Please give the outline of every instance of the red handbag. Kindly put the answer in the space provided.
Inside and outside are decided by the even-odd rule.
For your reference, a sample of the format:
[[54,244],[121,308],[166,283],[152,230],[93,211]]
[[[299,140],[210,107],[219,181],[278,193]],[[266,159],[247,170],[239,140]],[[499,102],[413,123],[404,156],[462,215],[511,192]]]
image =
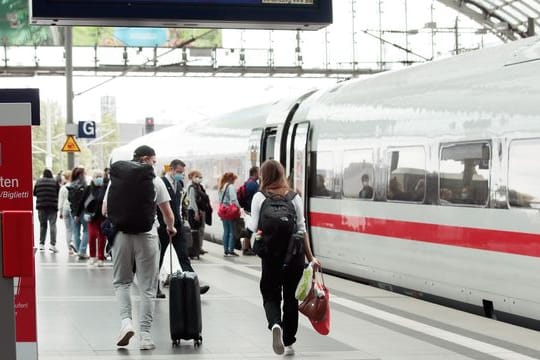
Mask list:
[[[299,311],[306,316],[313,322],[320,322],[324,320],[327,314],[329,307],[329,293],[327,288],[325,287],[321,272],[318,269],[314,274],[311,288],[306,298],[299,305]],[[318,273],[320,274],[321,280],[319,281],[316,275]]]
[[224,204],[223,201],[226,193],[230,184],[228,184],[224,190],[218,209],[218,216],[223,220],[234,220],[240,218],[240,208],[234,203]]
[[233,203],[228,204],[220,203],[218,210],[218,216],[223,220],[234,220],[240,218],[240,209]]

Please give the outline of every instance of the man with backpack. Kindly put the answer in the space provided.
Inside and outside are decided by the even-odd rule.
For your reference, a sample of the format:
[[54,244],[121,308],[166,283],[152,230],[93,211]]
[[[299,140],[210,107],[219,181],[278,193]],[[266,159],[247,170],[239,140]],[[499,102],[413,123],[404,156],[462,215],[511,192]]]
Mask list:
[[113,284],[119,305],[122,321],[120,334],[117,341],[117,346],[128,346],[131,337],[135,334],[132,321],[130,289],[133,282],[135,264],[141,300],[139,314],[140,340],[139,346],[141,350],[150,350],[156,348],[150,333],[153,319],[154,305],[153,299],[157,289],[159,265],[159,243],[157,231],[156,204],[162,213],[168,235],[174,237],[177,231],[174,226],[174,215],[169,203],[170,198],[163,181],[155,176],[153,166],[156,162],[155,152],[151,147],[144,145],[135,149],[132,161],[117,161],[111,165],[109,184],[103,205],[103,213],[107,215],[117,230],[112,250],[113,254]]
[[[253,197],[259,190],[259,167],[253,166],[249,171],[249,178],[245,181],[243,185],[238,188],[237,193],[237,197],[240,205],[244,210],[246,218],[249,218],[251,213],[251,205]],[[243,234],[241,239],[243,251],[242,250],[243,255],[255,255],[251,247],[250,237],[245,234]]]

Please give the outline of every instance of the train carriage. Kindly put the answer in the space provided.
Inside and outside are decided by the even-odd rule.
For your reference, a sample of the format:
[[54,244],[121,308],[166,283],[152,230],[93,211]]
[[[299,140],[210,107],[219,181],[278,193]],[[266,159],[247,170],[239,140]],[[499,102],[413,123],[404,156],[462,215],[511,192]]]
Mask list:
[[[361,80],[345,81],[327,89],[225,115],[187,128],[174,148],[162,158],[179,157],[204,172],[209,189],[215,188],[216,177],[225,170],[239,172],[239,181],[246,177],[248,168],[272,157],[283,163],[292,187],[304,196],[314,251],[328,270],[359,279],[381,287],[465,308],[496,318],[540,328],[540,159],[540,39],[530,38],[524,40]],[[220,241],[222,227],[217,220],[207,233]]]

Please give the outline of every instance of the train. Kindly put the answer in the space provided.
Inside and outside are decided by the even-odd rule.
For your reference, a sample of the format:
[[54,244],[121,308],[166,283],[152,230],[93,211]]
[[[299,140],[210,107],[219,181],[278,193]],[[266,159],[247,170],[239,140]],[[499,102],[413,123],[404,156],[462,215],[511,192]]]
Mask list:
[[[198,168],[202,173],[213,202],[217,203],[216,189],[218,177],[225,171],[232,171],[239,175],[238,186],[246,179],[248,169],[270,158],[281,161],[292,186],[304,198],[308,227],[314,252],[327,271],[352,278],[371,285],[536,329],[540,328],[540,37],[530,38],[365,78],[343,81],[329,87],[270,103],[253,106],[189,125],[180,125],[150,134],[116,150],[111,159],[128,158],[136,145],[144,143],[155,147],[161,165],[173,158],[184,159],[189,169]],[[206,231],[213,241],[221,242],[222,228],[218,217]]]

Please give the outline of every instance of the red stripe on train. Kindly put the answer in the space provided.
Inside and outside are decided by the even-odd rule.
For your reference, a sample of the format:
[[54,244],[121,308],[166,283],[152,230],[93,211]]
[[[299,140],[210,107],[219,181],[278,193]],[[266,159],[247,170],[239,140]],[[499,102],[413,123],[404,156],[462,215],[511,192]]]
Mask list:
[[410,240],[439,244],[477,249],[537,257],[540,257],[540,235],[536,234],[475,228],[422,223],[355,216],[349,216],[324,213],[310,212],[310,226],[338,230]]

